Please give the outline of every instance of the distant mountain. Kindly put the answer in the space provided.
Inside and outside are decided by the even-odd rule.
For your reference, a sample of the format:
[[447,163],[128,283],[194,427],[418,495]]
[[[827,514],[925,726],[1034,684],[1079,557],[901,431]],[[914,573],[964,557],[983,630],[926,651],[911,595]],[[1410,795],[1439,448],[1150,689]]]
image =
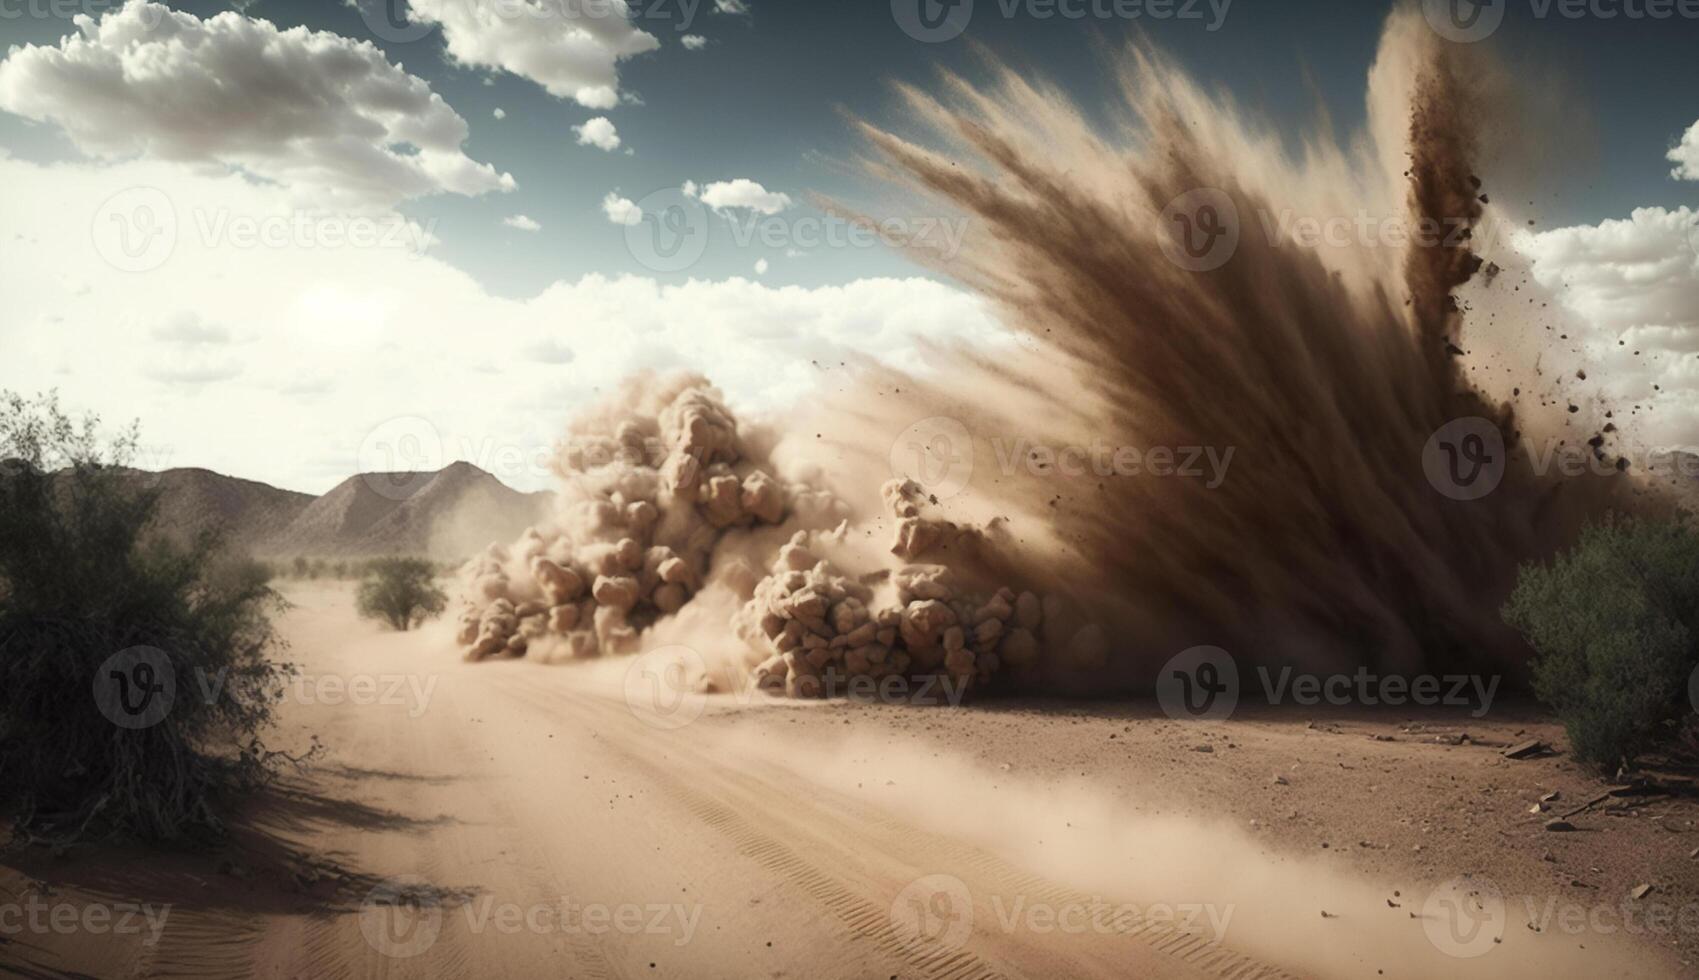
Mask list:
[[509,542],[547,515],[551,493],[520,493],[471,463],[457,462],[437,472],[364,474],[351,477],[323,496],[316,497],[201,469],[175,469],[158,472],[128,470],[130,477],[160,491],[155,528],[183,539],[206,527],[221,526],[228,543],[262,557],[364,557],[397,554],[423,556],[446,560],[466,557],[495,541]]
[[152,473],[133,470],[135,478],[149,480],[160,491],[155,526],[174,536],[189,537],[200,529],[216,524],[224,528],[226,542],[238,548],[255,552],[274,539],[315,499],[309,494],[279,489],[263,483],[225,476],[205,469],[185,468]]
[[457,462],[437,472],[377,473],[354,476],[305,506],[267,548],[271,553],[340,556],[412,554],[446,558],[465,557],[494,541],[509,542],[545,516],[552,495],[545,493],[524,494],[510,488],[490,474],[469,463]]

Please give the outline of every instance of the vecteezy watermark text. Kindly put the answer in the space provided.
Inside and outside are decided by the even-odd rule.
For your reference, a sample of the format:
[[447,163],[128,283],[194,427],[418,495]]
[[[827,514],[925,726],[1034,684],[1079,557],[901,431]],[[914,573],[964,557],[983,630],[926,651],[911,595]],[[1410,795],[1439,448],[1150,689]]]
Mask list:
[[[1543,21],[1553,16],[1568,20],[1593,19],[1599,20],[1664,21],[1676,18],[1691,20],[1699,19],[1699,0],[1526,0],[1529,14],[1534,20]],[[1465,43],[1482,41],[1494,34],[1501,25],[1512,0],[1423,0],[1423,13],[1431,29],[1448,40]]]
[[223,698],[239,704],[273,704],[285,702],[306,705],[343,706],[384,706],[404,708],[409,718],[417,718],[426,711],[437,684],[436,676],[404,673],[384,674],[309,674],[294,671],[255,679],[221,668],[213,672],[196,665],[179,671],[168,653],[152,646],[129,647],[112,655],[96,670],[91,689],[96,706],[111,723],[129,730],[149,728],[165,720],[180,697],[197,697],[210,706]]
[[1031,933],[1041,935],[1112,935],[1132,933],[1156,926],[1199,937],[1211,945],[1223,942],[1235,909],[1232,904],[1188,902],[1137,903],[1110,901],[1098,896],[1069,901],[1031,900],[1026,894],[980,896],[993,913],[990,921],[976,914],[975,897],[961,878],[939,872],[914,879],[897,894],[888,911],[892,929],[907,946],[955,950],[965,945],[978,926],[993,926],[1004,934]]
[[1231,446],[1222,449],[1213,446],[1139,447],[1111,444],[1099,438],[1088,445],[1068,445],[1056,447],[1031,442],[1023,438],[1008,440],[993,438],[992,443],[1002,474],[1011,475],[1022,470],[1033,476],[1097,477],[1173,477],[1204,480],[1206,488],[1216,489],[1224,482],[1235,451]]
[[1492,953],[1502,942],[1506,931],[1520,912],[1520,927],[1536,933],[1578,937],[1626,934],[1637,937],[1699,936],[1699,902],[1671,903],[1649,895],[1627,894],[1618,899],[1583,903],[1559,896],[1507,896],[1493,879],[1479,875],[1462,875],[1440,883],[1429,892],[1421,908],[1424,933],[1435,948],[1450,956],[1468,960]]
[[365,898],[359,914],[359,927],[370,948],[385,956],[404,960],[426,953],[438,940],[452,908],[469,934],[568,936],[642,935],[671,937],[673,945],[681,948],[690,942],[699,927],[703,906],[696,903],[616,903],[586,902],[567,895],[551,901],[524,903],[498,901],[494,895],[479,895],[466,900],[440,892],[413,875],[380,882]]
[[958,37],[967,29],[977,10],[1009,20],[1021,18],[1039,22],[1066,21],[1205,21],[1205,32],[1216,32],[1224,24],[1233,0],[891,0],[892,16],[899,28],[910,37],[924,43],[942,43]]
[[895,216],[876,219],[863,219],[834,214],[791,216],[753,213],[730,220],[732,237],[739,248],[746,248],[755,242],[767,248],[810,251],[820,249],[867,249],[882,246],[890,248],[925,251],[945,260],[954,259],[962,250],[970,219],[963,217],[922,216],[912,217]]
[[[1483,717],[1490,709],[1502,679],[1496,675],[1378,673],[1363,665],[1348,673],[1315,674],[1287,666],[1276,669],[1260,664],[1255,671],[1264,701],[1271,706],[1289,702],[1304,706],[1329,705],[1447,706],[1468,708],[1472,717]],[[1166,662],[1155,679],[1154,689],[1164,714],[1179,720],[1224,720],[1232,715],[1242,696],[1241,674],[1235,657],[1220,647],[1196,646],[1180,652]]]
[[1501,677],[1466,674],[1420,675],[1378,674],[1360,666],[1353,673],[1321,675],[1297,672],[1291,667],[1283,667],[1277,673],[1265,666],[1259,666],[1256,671],[1268,704],[1278,704],[1288,699],[1299,705],[1381,705],[1456,706],[1469,707],[1471,716],[1480,718],[1490,711]]
[[0,937],[61,935],[116,936],[141,936],[141,945],[149,947],[156,945],[164,932],[172,908],[170,904],[93,902],[85,904],[49,900],[41,895],[32,893],[19,901],[0,903]]
[[228,208],[193,207],[184,214],[169,195],[157,188],[139,186],[120,191],[103,201],[92,218],[90,233],[95,252],[117,270],[136,273],[149,272],[165,266],[186,238],[208,251],[265,249],[394,250],[416,259],[436,243],[434,217],[421,224],[397,214],[342,214],[313,210],[247,214]]
[[[1526,471],[1536,477],[1557,476],[1571,479],[1587,476],[1606,477],[1634,470],[1689,479],[1699,477],[1699,445],[1617,446],[1610,441],[1616,426],[1606,422],[1591,438],[1526,438],[1516,445],[1516,455],[1525,457]],[[1434,431],[1423,447],[1422,467],[1430,485],[1442,495],[1458,501],[1477,500],[1495,491],[1506,475],[1512,456],[1502,431],[1493,420],[1472,416],[1451,420]]]

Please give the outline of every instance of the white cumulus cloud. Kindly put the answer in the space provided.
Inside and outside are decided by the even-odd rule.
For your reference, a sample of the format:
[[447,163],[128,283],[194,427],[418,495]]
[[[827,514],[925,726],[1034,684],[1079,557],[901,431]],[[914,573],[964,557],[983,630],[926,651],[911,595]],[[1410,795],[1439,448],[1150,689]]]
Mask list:
[[590,145],[609,152],[619,149],[621,141],[614,124],[605,117],[594,117],[583,124],[572,127],[579,145]]
[[1699,121],[1696,121],[1684,134],[1678,144],[1670,149],[1667,154],[1667,159],[1676,165],[1670,174],[1674,179],[1699,180]]
[[685,34],[680,40],[683,47],[688,50],[694,51],[701,50],[706,47],[708,42],[705,37],[699,35]]
[[693,182],[687,181],[682,189],[687,196],[698,197],[701,201],[717,211],[740,208],[753,210],[765,215],[776,214],[792,206],[792,199],[786,194],[769,191],[759,183],[746,178],[739,178],[729,181],[712,182],[700,188]]
[[635,226],[642,220],[643,214],[641,209],[632,201],[620,196],[616,193],[610,192],[604,199],[602,203],[602,209],[609,220],[618,225]]
[[1646,443],[1699,443],[1699,307],[1699,212],[1689,208],[1637,207],[1628,218],[1528,234],[1517,247],[1531,258],[1536,281],[1554,292],[1577,317],[1573,336],[1589,355],[1591,376],[1609,393],[1631,403],[1655,402],[1660,406],[1636,426]]
[[618,62],[660,47],[656,37],[632,25],[627,0],[603,0],[597,3],[564,3],[557,0],[503,0],[497,3],[456,0],[410,0],[410,18],[417,22],[440,25],[450,56],[459,64],[504,70],[538,83],[557,98],[570,99],[587,108],[610,109],[620,102]]
[[442,192],[472,195],[513,189],[513,178],[467,156],[461,148],[468,135],[467,123],[422,79],[409,74],[370,43],[298,27],[282,31],[269,21],[226,12],[204,19],[139,0],[100,17],[77,16],[77,32],[53,45],[14,46],[0,64],[0,109],[37,121],[56,123],[87,154],[108,158],[147,157],[194,165],[223,164],[289,186],[328,204],[383,205]]
[[542,226],[535,220],[523,214],[517,214],[504,219],[503,224],[508,227],[523,231],[532,232],[539,231]]

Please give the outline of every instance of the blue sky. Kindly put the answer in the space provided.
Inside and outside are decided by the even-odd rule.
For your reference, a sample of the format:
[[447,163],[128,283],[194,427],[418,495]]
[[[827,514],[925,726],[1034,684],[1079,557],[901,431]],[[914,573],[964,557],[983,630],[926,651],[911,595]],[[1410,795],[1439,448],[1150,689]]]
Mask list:
[[[1323,108],[1344,135],[1364,125],[1365,80],[1391,3],[1250,0],[975,0],[961,33],[931,44],[904,32],[916,0],[632,0],[619,17],[618,0],[417,0],[190,2],[0,0],[0,216],[10,227],[0,250],[0,388],[61,387],[69,400],[119,418],[141,416],[160,439],[159,465],[203,465],[317,491],[362,465],[373,434],[398,419],[421,419],[445,446],[439,455],[490,465],[491,446],[536,454],[574,405],[632,369],[686,367],[706,369],[738,402],[774,407],[808,389],[807,364],[857,350],[902,361],[920,338],[985,337],[996,328],[980,303],[885,246],[809,247],[792,239],[817,212],[816,196],[889,214],[882,190],[853,167],[860,149],[845,114],[904,130],[893,81],[928,86],[942,68],[978,76],[981,50],[1060,83],[1089,111],[1106,103],[1108,62],[1139,34],[1297,144]],[[1488,42],[1540,106],[1525,122],[1526,159],[1509,178],[1530,188],[1545,282],[1575,285],[1572,305],[1597,320],[1613,347],[1624,331],[1652,331],[1690,366],[1699,331],[1698,265],[1681,263],[1699,180],[1672,177],[1673,148],[1688,132],[1699,178],[1699,0],[1588,0],[1581,9],[1538,0],[1492,0],[1502,21]],[[714,214],[700,258],[673,267],[643,261],[628,225],[652,192]],[[231,232],[328,210],[400,222],[377,248],[288,240],[256,248]],[[171,250],[141,270],[101,249],[155,202],[178,219]],[[564,20],[478,19],[495,7],[530,4],[551,11],[599,11],[595,41],[555,40]],[[55,53],[75,12],[89,16],[91,36]],[[497,474],[523,486],[547,483],[542,467]],[[758,221],[791,237],[739,241]],[[1695,15],[1646,19],[1647,1]],[[601,145],[578,130],[597,118]]]

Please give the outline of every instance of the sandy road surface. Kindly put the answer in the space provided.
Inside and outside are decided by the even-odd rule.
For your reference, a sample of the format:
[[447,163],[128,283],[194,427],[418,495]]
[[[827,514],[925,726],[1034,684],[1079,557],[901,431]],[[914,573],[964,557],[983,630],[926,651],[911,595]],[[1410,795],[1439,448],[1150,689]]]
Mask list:
[[1057,777],[1021,774],[983,758],[984,745],[952,744],[949,724],[888,724],[885,709],[751,705],[726,696],[657,714],[625,697],[628,663],[582,669],[459,662],[437,634],[387,635],[353,619],[346,590],[298,589],[286,625],[303,675],[284,711],[285,739],[298,748],[316,733],[327,754],[257,819],[265,844],[250,836],[214,871],[198,856],[59,862],[6,872],[0,888],[51,906],[136,903],[170,911],[157,935],[49,927],[0,935],[0,963],[21,976],[501,977],[855,977],[1678,976],[1673,960],[1627,951],[1612,936],[1560,937],[1494,926],[1464,893],[1406,891],[1278,850],[1230,826],[1165,814]]

